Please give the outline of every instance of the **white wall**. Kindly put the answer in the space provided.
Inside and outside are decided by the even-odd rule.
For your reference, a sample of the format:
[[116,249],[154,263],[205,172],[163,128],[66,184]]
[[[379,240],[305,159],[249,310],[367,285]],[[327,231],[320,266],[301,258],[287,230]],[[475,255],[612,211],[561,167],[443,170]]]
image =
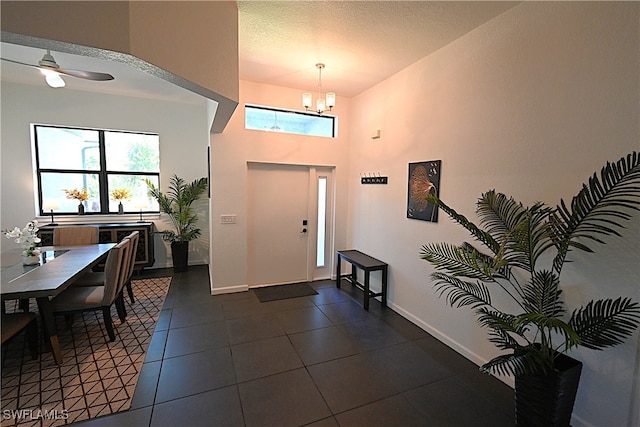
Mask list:
[[[422,244],[443,241],[459,243],[469,237],[441,213],[438,224],[406,219],[408,162],[442,160],[440,196],[450,205],[473,220],[477,197],[484,191],[494,188],[528,204],[541,199],[554,207],[561,198],[570,199],[591,174],[609,160],[615,160],[640,147],[639,3],[546,2],[525,2],[356,97],[351,101],[348,231],[347,245],[364,251],[390,264],[390,305],[479,364],[498,354],[476,323],[470,309],[453,309],[436,296],[429,281],[430,265],[418,258]],[[574,425],[617,426],[631,425],[632,397],[638,338],[638,333],[625,345],[602,352],[582,351],[573,354],[585,363],[574,415]],[[593,298],[627,296],[640,300],[640,222],[636,219],[625,233],[626,237],[596,249],[597,254],[580,256],[561,277],[569,301],[578,304]],[[378,171],[389,176],[389,186],[363,186],[357,183],[361,171]],[[372,130],[381,128],[381,139],[369,139]]]
[[[223,134],[211,135],[211,159],[212,189],[211,212],[212,217],[211,272],[214,294],[247,289],[247,162],[266,162],[290,164],[324,166],[335,166],[336,193],[336,247],[344,248],[346,229],[348,147],[349,143],[347,127],[350,122],[348,99],[338,98],[337,105],[330,114],[339,116],[337,138],[326,138],[248,130],[244,130],[244,105],[248,103],[295,110],[301,110],[301,91],[291,89],[240,81],[240,103]],[[220,217],[224,214],[237,214],[237,224],[220,224]]]
[[[2,229],[21,226],[36,215],[31,149],[30,124],[36,123],[150,132],[158,133],[160,137],[161,190],[166,190],[171,174],[176,173],[189,181],[207,175],[207,148],[209,140],[207,108],[204,98],[200,104],[179,103],[156,99],[147,99],[99,94],[71,90],[67,88],[54,90],[44,85],[35,86],[3,82],[1,89],[1,204],[0,225]],[[207,264],[209,257],[209,234],[207,201],[203,200],[198,206],[201,216],[200,226],[204,236],[191,244],[190,264]],[[172,266],[170,248],[156,235],[155,240],[155,268]],[[139,216],[93,216],[56,218],[56,222],[75,221],[107,222],[124,220],[137,221]],[[154,221],[158,230],[166,228],[165,221],[157,216],[145,215],[145,219]],[[50,220],[45,216],[40,222],[46,223]],[[2,239],[2,245],[10,245],[6,239]]]

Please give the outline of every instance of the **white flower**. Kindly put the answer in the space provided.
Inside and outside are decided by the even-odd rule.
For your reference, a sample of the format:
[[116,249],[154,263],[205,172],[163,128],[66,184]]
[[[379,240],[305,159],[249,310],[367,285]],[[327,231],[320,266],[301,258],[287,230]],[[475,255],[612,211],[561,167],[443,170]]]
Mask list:
[[23,255],[28,256],[36,256],[40,254],[40,250],[36,249],[36,245],[42,241],[37,235],[39,229],[37,220],[34,220],[27,223],[23,229],[15,227],[11,230],[3,230],[7,239],[14,239],[15,243],[19,244],[24,248]]

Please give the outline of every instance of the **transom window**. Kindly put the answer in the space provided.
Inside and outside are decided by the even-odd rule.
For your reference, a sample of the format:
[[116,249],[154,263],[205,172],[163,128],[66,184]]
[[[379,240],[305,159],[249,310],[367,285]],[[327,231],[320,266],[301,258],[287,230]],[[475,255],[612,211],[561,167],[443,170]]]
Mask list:
[[245,105],[245,129],[304,135],[334,138],[336,134],[336,117],[324,114],[320,115],[312,113],[278,109],[270,107],[257,106],[253,105]]
[[[85,214],[111,214],[118,213],[121,202],[125,213],[158,212],[159,208],[156,201],[147,196],[146,178],[159,187],[159,138],[157,134],[94,129],[87,129],[45,125],[33,125],[36,176],[40,215],[59,214],[78,214],[79,204],[83,205]],[[69,199],[65,190],[82,192],[86,190],[87,200]]]

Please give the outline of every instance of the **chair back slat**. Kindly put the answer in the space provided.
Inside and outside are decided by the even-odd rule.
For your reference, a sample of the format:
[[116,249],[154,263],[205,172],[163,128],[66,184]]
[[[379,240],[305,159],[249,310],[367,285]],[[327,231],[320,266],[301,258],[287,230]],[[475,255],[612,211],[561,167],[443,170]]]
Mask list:
[[72,227],[60,227],[54,228],[53,241],[54,246],[73,246],[82,245],[99,244],[99,228],[95,226],[74,226]]

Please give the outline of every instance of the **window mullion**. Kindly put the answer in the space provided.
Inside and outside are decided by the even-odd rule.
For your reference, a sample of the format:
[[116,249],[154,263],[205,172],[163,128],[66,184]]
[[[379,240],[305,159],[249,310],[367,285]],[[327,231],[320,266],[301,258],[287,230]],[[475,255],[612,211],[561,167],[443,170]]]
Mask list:
[[99,141],[100,168],[99,173],[100,204],[101,209],[101,213],[109,213],[109,192],[107,175],[106,154],[105,132],[102,130],[98,131]]

